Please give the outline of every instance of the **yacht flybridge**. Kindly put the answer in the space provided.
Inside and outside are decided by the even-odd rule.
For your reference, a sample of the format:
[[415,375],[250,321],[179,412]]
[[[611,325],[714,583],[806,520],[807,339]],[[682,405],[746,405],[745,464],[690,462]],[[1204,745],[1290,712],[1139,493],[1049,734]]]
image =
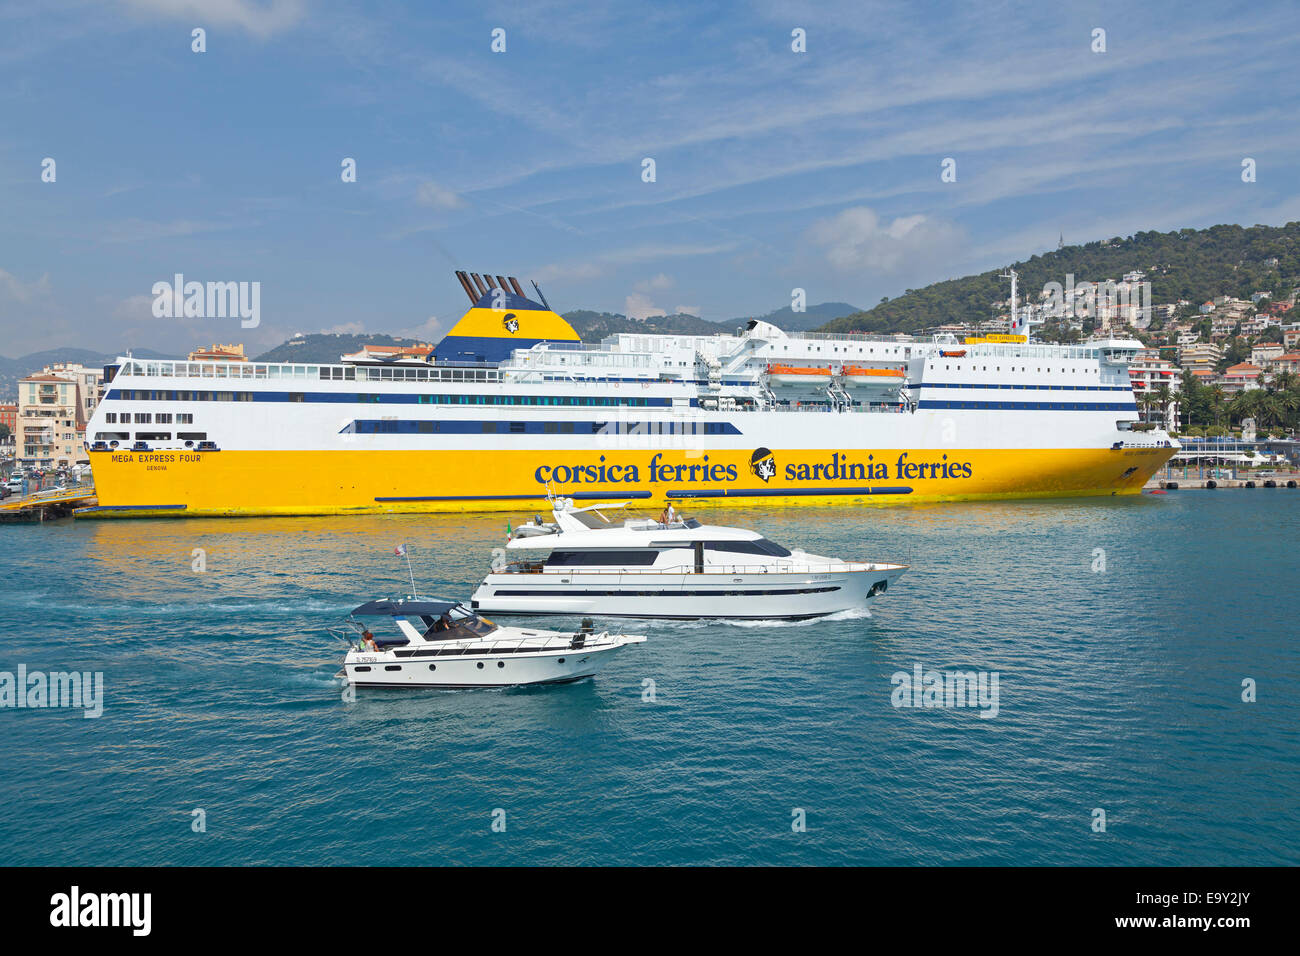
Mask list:
[[629,503],[619,502],[576,507],[571,498],[553,498],[551,522],[538,517],[512,531],[502,560],[498,560],[470,602],[476,611],[524,614],[587,614],[647,618],[803,619],[858,608],[883,591],[907,569],[905,565],[842,561],[785,548],[750,530],[702,524],[694,518],[610,518]]

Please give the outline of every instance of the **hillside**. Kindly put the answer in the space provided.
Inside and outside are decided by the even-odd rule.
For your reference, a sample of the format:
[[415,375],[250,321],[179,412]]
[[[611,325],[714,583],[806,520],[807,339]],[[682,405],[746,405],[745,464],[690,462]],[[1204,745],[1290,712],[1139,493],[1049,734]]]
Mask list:
[[564,319],[570,323],[584,341],[595,342],[608,335],[627,332],[711,335],[724,330],[722,326],[688,314],[677,314],[670,316],[650,316],[643,321],[629,318],[621,314],[583,310],[577,310],[562,314]]
[[739,318],[723,324],[731,328],[745,323],[750,318],[755,318],[775,325],[785,331],[808,331],[819,327],[832,320],[860,312],[855,306],[844,302],[828,302],[806,307],[806,311],[795,313],[789,305],[765,315]]
[[337,363],[341,355],[352,353],[367,345],[379,345],[388,346],[421,344],[419,340],[393,336],[381,333],[365,334],[313,333],[295,337],[268,351],[254,357],[257,362]]
[[[44,350],[15,358],[0,356],[0,401],[14,401],[17,396],[17,384],[18,380],[51,364],[60,363],[79,363],[89,368],[97,368],[113,362],[124,352],[105,353],[75,347]],[[142,359],[177,358],[147,349],[134,349],[133,354]]]
[[853,305],[840,302],[830,302],[809,306],[805,312],[795,313],[789,305],[760,316],[746,316],[714,323],[689,314],[651,316],[643,320],[630,319],[622,314],[581,310],[564,313],[565,317],[585,341],[597,341],[604,336],[626,332],[711,335],[721,332],[730,333],[743,326],[752,318],[771,323],[787,331],[805,331],[819,326],[828,321],[857,311]]
[[[1167,233],[1147,232],[1064,248],[1009,265],[1019,272],[1022,295],[1035,298],[1047,282],[1065,283],[1068,273],[1080,281],[1118,280],[1128,270],[1142,270],[1151,284],[1153,304],[1170,303],[1183,298],[1195,304],[1222,294],[1247,299],[1256,291],[1269,291],[1283,297],[1300,283],[1300,222],[1291,222],[1281,227],[1220,225],[1201,230],[1185,229]],[[1009,282],[998,277],[1006,266],[976,275],[936,283],[822,325],[821,331],[913,332],[951,322],[977,322],[991,317],[993,303],[1007,299]]]

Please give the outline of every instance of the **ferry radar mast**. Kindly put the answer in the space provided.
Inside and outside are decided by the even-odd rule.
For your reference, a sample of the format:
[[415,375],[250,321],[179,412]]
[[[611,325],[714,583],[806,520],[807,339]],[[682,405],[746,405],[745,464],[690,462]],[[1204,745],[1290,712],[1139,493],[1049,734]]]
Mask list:
[[1017,289],[1018,275],[1014,269],[1009,269],[1008,273],[1002,274],[998,277],[1010,279],[1011,284],[1010,309],[1010,330],[1011,334],[1019,334],[1017,310]]

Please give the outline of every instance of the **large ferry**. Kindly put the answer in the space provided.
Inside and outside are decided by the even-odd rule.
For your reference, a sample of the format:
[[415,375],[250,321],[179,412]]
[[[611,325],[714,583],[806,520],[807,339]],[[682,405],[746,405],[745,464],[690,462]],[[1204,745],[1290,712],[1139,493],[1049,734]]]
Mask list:
[[533,283],[535,300],[512,277],[456,273],[472,307],[428,354],[361,352],[332,364],[118,359],[86,433],[99,502],[79,515],[242,515],[519,510],[558,494],[578,501],[642,499],[695,507],[713,504],[875,504],[999,498],[1135,494],[1179,446],[1165,432],[1133,430],[1138,416],[1127,368],[1140,342],[1118,338],[1066,346],[1034,343],[1028,335],[906,341],[852,334],[787,333],[765,321],[713,336],[623,333],[585,344]]

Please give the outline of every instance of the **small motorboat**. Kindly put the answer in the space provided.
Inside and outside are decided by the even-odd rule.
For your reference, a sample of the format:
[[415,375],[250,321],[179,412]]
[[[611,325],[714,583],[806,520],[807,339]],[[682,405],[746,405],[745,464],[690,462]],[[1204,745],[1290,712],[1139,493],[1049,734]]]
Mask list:
[[[339,676],[355,687],[422,688],[474,688],[566,683],[591,677],[624,646],[645,642],[645,636],[597,632],[588,619],[574,632],[561,632],[498,625],[478,615],[457,601],[414,599],[377,600],[358,606],[332,632],[349,646]],[[381,636],[371,632],[382,623],[390,625]]]
[[626,508],[628,501],[577,507],[570,498],[552,498],[553,522],[538,518],[513,530],[504,551],[473,596],[471,606],[477,611],[502,614],[551,614],[662,619],[809,619],[861,607],[882,593],[907,570],[905,565],[846,561],[788,549],[751,530],[702,524],[696,519],[627,518],[615,522],[603,512]]

